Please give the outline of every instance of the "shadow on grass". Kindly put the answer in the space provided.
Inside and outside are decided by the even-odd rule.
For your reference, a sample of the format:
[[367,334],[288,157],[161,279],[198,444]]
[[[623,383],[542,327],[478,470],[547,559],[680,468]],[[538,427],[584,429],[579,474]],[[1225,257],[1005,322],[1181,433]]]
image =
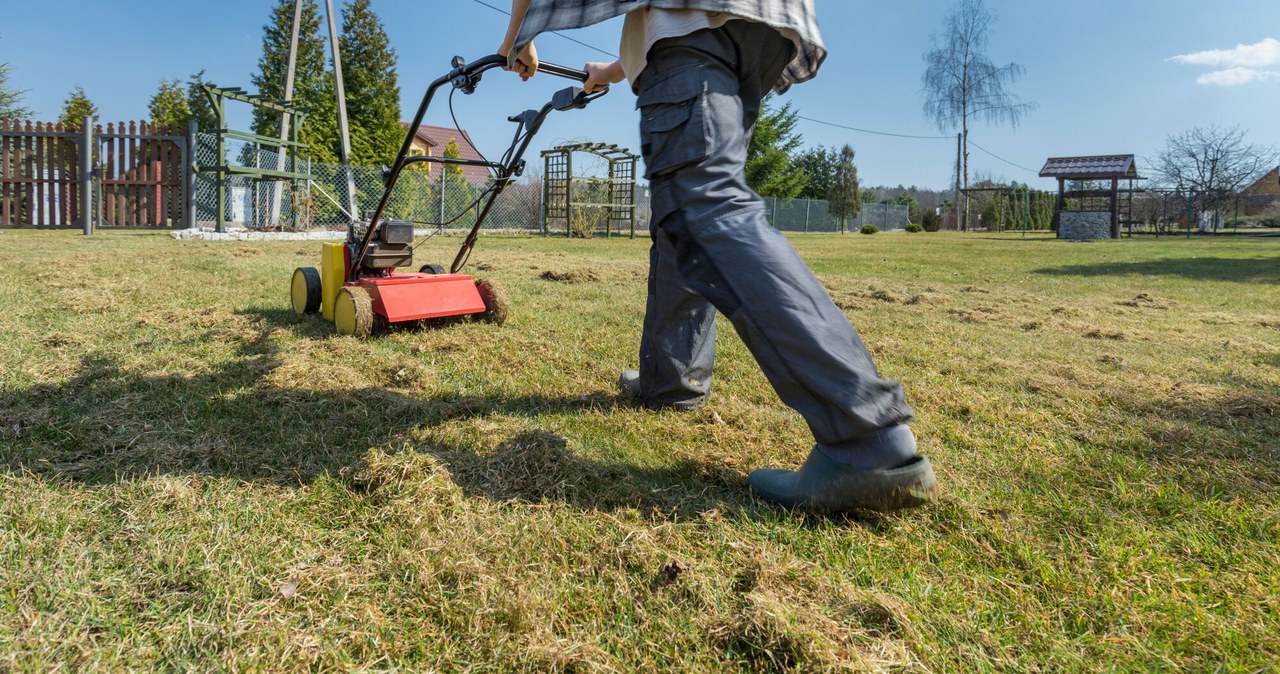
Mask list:
[[[221,477],[286,486],[305,485],[323,476],[337,477],[356,493],[370,492],[370,455],[407,450],[429,455],[446,469],[464,495],[500,501],[561,501],[578,508],[596,510],[635,508],[661,517],[686,518],[725,505],[749,517],[764,514],[766,506],[750,499],[741,473],[687,457],[668,467],[652,468],[586,458],[572,452],[563,438],[537,429],[500,440],[493,450],[448,445],[422,438],[433,428],[463,419],[607,412],[624,405],[609,395],[572,398],[533,396],[424,397],[376,387],[347,390],[282,389],[267,377],[283,363],[271,336],[273,320],[258,323],[255,336],[240,343],[237,356],[210,372],[193,375],[152,375],[131,371],[112,356],[85,356],[73,377],[63,383],[0,392],[0,471],[35,474],[51,480],[101,486],[158,474]],[[304,333],[311,330],[294,317],[280,316]]]
[[1255,258],[1232,258],[1210,257],[1178,258],[1137,262],[1110,262],[1037,269],[1034,273],[1057,276],[1119,276],[1134,275],[1179,277],[1200,280],[1280,284],[1280,250],[1276,256]]

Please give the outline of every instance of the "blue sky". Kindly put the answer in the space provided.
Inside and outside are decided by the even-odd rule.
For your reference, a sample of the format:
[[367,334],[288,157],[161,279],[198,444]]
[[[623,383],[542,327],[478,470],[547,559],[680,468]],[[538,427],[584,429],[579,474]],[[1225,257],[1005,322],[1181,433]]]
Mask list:
[[[1041,0],[987,0],[999,16],[988,52],[998,64],[1016,60],[1028,71],[1012,91],[1039,106],[1018,129],[978,126],[970,139],[1000,159],[973,148],[971,169],[995,177],[1051,186],[1034,175],[1046,157],[1098,153],[1157,154],[1169,136],[1198,125],[1241,126],[1249,131],[1251,142],[1280,145],[1280,2],[1273,0],[1076,0],[1066,4]],[[107,121],[145,118],[147,102],[161,78],[184,78],[203,67],[216,84],[250,87],[271,0],[162,3],[133,0],[49,0],[7,3],[0,26],[0,62],[10,63],[12,84],[27,91],[24,102],[43,118],[53,119],[73,86],[82,85]],[[950,4],[942,0],[815,0],[830,55],[818,79],[792,89],[786,97],[803,116],[852,127],[910,135],[940,135],[921,113],[922,56]],[[398,53],[403,115],[410,118],[427,84],[445,71],[454,53],[473,59],[496,48],[507,18],[471,0],[373,0]],[[943,187],[949,183],[955,152],[954,140],[917,140],[871,135],[802,120],[800,127],[807,145],[853,145],[865,183]],[[475,96],[459,100],[459,118],[485,153],[498,153],[511,136],[506,116],[542,104],[563,81],[549,77],[523,85],[510,74],[493,72]],[[633,96],[622,86],[589,109],[557,115],[549,121],[532,149],[541,150],[566,139],[587,139],[638,147]],[[607,58],[600,53],[550,34],[538,41],[543,59],[570,65]],[[609,52],[616,52],[619,20],[569,34]],[[443,104],[428,119],[429,123],[449,124]],[[248,125],[244,109],[233,122]],[[508,0],[485,0],[504,7]]]

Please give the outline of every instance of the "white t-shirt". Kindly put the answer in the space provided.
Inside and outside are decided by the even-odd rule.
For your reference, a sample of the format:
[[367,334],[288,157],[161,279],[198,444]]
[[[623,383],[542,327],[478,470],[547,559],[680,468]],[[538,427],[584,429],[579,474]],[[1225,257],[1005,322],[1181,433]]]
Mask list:
[[[639,76],[647,65],[647,54],[655,43],[663,39],[683,36],[704,29],[713,29],[721,27],[728,21],[741,18],[733,14],[693,9],[666,9],[649,7],[629,12],[625,18],[620,48],[620,63],[630,83],[634,87]],[[794,31],[782,30],[784,36],[798,43],[799,37]]]

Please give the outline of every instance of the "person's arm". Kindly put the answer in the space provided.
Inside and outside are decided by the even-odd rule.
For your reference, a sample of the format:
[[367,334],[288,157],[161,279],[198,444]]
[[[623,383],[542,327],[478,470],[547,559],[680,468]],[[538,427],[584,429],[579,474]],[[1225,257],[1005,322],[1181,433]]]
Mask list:
[[611,63],[590,62],[583,66],[589,77],[584,84],[584,90],[588,93],[595,93],[601,90],[607,85],[619,83],[625,79],[625,75],[619,60]]
[[[501,56],[508,57],[514,45],[519,31],[529,7],[531,0],[512,0],[512,8],[510,20],[506,35],[497,52]],[[526,81],[536,74],[538,67],[538,59],[536,49],[531,41],[516,57],[513,63],[506,69],[514,71]]]

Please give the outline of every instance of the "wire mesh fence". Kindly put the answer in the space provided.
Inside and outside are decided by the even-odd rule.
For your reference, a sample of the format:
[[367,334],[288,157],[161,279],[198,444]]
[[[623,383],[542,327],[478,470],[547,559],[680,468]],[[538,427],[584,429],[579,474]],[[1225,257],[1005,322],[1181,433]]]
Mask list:
[[860,213],[856,218],[847,218],[842,224],[841,219],[830,212],[829,204],[826,200],[793,199],[789,200],[766,198],[766,212],[770,222],[776,229],[787,232],[836,233],[844,231],[856,231],[869,224],[882,231],[903,230],[909,223],[909,207],[897,204],[864,204]]
[[[249,143],[226,142],[226,159],[230,165],[299,172],[310,176],[309,180],[255,180],[242,176],[226,175],[225,204],[218,204],[216,173],[198,173],[194,187],[197,226],[207,227],[215,225],[220,207],[229,226],[258,230],[345,229],[348,222],[369,219],[385,191],[383,168],[352,166],[283,158],[272,149]],[[384,214],[387,218],[411,221],[425,228],[468,230],[475,222],[493,184],[476,184],[454,169],[417,165],[402,171]],[[541,184],[535,180],[508,184],[485,219],[485,230],[541,231]],[[200,134],[196,161],[202,166],[218,165],[216,135]]]
[[[383,169],[297,160],[253,143],[226,141],[226,158],[231,165],[304,173],[310,180],[255,180],[242,176],[226,176],[225,204],[218,204],[216,172],[197,173],[194,188],[197,227],[211,227],[217,222],[218,208],[222,208],[228,226],[263,231],[324,229],[343,230],[350,221],[368,220],[385,190]],[[465,232],[473,226],[493,185],[474,183],[455,170],[420,164],[401,172],[384,217],[410,221],[422,227],[449,232]],[[544,226],[542,179],[535,175],[511,183],[502,191],[483,223],[483,231],[544,234],[581,237],[631,234],[629,218],[622,218],[607,205],[577,207],[569,223],[559,222]],[[766,215],[773,227],[786,232],[842,232],[841,220],[830,213],[826,200],[765,199]],[[859,217],[847,219],[843,230],[854,231],[869,223],[882,230],[901,230],[909,223],[909,208],[894,204],[865,204]],[[200,134],[197,145],[198,166],[218,165],[216,135]],[[636,196],[636,233],[643,236],[647,231],[650,209],[648,190],[639,189]],[[575,179],[575,188],[588,192],[601,189],[597,181]],[[606,198],[583,198],[588,203],[602,204]]]

